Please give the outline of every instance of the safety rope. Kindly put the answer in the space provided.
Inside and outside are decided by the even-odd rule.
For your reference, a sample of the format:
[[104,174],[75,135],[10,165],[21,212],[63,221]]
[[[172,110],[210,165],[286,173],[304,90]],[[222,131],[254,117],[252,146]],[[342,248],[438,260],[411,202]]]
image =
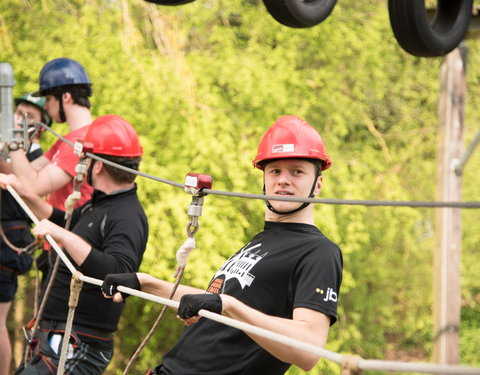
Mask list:
[[[342,199],[314,198],[306,198],[286,196],[282,196],[231,192],[208,189],[204,189],[205,194],[210,194],[231,197],[268,200],[311,203],[316,204],[343,205],[370,206],[377,206],[431,208],[453,208],[476,209],[480,208],[480,201],[467,201],[463,202],[457,201],[414,201],[372,200],[362,200],[356,199],[352,200]],[[87,153],[87,156],[91,158],[125,171],[160,182],[177,187],[184,188],[182,184],[166,179],[161,178],[142,172],[123,166],[102,158],[96,155]],[[45,125],[45,128],[64,142],[73,147],[73,144],[57,133]]]
[[[239,321],[202,309],[197,314],[201,316],[215,321],[280,343],[290,347],[295,348],[316,354],[320,357],[331,361],[340,364],[344,355],[330,351],[321,347],[295,339],[246,323]],[[434,373],[440,374],[465,375],[480,375],[480,368],[468,366],[448,365],[421,363],[409,363],[394,361],[366,360],[358,360],[358,368],[361,370],[376,370]],[[168,306],[174,309],[178,309],[179,303],[175,301],[123,286],[118,286],[117,290],[122,293],[125,293]],[[77,271],[71,262],[51,236],[47,234],[46,239],[57,253],[60,258],[65,264],[72,274]],[[36,225],[39,221],[21,198],[10,185],[5,186],[29,216]],[[78,277],[81,281],[101,287],[104,281],[83,275]]]
[[[65,218],[66,222],[65,229],[69,230],[71,224],[73,211],[78,201],[81,197],[81,190],[87,171],[87,160],[86,151],[93,151],[93,144],[76,142],[74,146],[74,151],[77,156],[79,156],[79,161],[75,168],[76,175],[73,181],[73,191],[67,198],[65,204]],[[79,294],[84,283],[78,278],[82,275],[77,271],[72,275],[69,302],[69,307],[64,335],[59,359],[59,363],[57,371],[57,375],[64,375],[64,368],[67,358],[67,354],[76,306],[78,305]],[[57,256],[57,262],[59,259]]]
[[[73,211],[76,204],[81,197],[80,190],[83,184],[85,175],[87,170],[87,160],[86,151],[93,151],[93,145],[89,143],[83,143],[77,142],[74,146],[74,152],[79,157],[79,161],[75,168],[76,175],[73,180],[73,191],[67,198],[65,202],[65,229],[69,231],[71,224]],[[44,294],[37,314],[33,318],[34,324],[30,335],[26,335],[28,341],[24,357],[24,366],[33,358],[33,350],[37,343],[35,338],[49,296],[59,268],[60,260],[56,255],[54,265]],[[66,360],[66,354],[69,340],[64,340],[71,335],[65,333],[62,347],[61,355],[59,361],[59,366],[63,367]],[[67,325],[65,331],[71,331],[72,320],[69,325],[67,319]],[[68,313],[74,315],[75,306],[72,311]],[[58,374],[63,374],[63,372],[58,372]]]
[[[199,224],[198,219],[201,215],[204,198],[206,194],[202,191],[206,188],[212,186],[212,180],[211,176],[193,173],[189,173],[185,180],[185,191],[193,195],[191,203],[186,211],[189,217],[189,221],[186,227],[187,240],[182,245],[176,253],[177,265],[174,275],[175,281],[168,299],[172,300],[183,277],[187,262],[188,257],[190,253],[196,246],[194,237],[199,228]],[[126,375],[158,327],[165,314],[168,305],[164,305],[151,328],[137,349],[128,362],[123,374]]]
[[60,357],[57,371],[57,375],[63,375],[68,352],[68,348],[70,339],[75,311],[78,304],[80,293],[82,289],[83,283],[80,278],[82,276],[81,272],[77,271],[72,275],[70,287],[70,293],[68,305],[69,308],[67,318],[63,340],[62,344]]

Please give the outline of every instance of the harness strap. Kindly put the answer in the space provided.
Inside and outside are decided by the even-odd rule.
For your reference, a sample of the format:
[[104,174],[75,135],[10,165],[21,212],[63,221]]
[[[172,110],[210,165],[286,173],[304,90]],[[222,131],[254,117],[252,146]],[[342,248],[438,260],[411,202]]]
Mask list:
[[[100,330],[94,328],[76,324],[74,322],[72,329],[77,335],[81,336],[85,336],[93,338],[100,340],[105,341],[111,340],[113,336],[111,332]],[[66,327],[66,322],[57,321],[53,320],[42,320],[40,323],[40,330],[47,331],[64,332]]]
[[19,272],[9,267],[0,264],[0,275],[1,277],[13,280],[20,274]]

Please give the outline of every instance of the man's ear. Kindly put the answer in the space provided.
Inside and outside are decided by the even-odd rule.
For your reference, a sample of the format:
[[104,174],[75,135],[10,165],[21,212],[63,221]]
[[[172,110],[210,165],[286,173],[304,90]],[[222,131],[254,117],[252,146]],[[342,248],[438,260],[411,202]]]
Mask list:
[[323,176],[321,175],[317,177],[316,185],[314,190],[314,194],[315,196],[319,194],[322,188],[323,184]]
[[73,99],[71,93],[67,92],[64,92],[62,95],[62,99],[64,104],[68,103],[72,104],[73,103]]
[[103,162],[96,160],[94,165],[93,168],[93,173],[98,174],[104,169],[103,166],[104,166]]

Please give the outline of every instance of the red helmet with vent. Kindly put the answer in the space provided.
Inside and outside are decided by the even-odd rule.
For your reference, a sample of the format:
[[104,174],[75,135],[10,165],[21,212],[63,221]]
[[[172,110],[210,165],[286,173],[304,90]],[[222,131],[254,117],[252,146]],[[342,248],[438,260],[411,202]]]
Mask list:
[[97,118],[90,126],[85,136],[84,141],[92,143],[94,147],[93,153],[115,156],[122,157],[138,157],[143,154],[143,150],[140,144],[138,134],[130,123],[121,117],[116,115],[105,115]]
[[324,143],[319,133],[308,123],[304,120],[296,116],[289,115],[280,117],[265,133],[260,142],[257,155],[252,163],[255,168],[262,169],[264,165],[263,161],[275,159],[296,158],[302,158],[320,160],[322,165],[321,170],[327,170],[331,165],[330,159],[327,155]]

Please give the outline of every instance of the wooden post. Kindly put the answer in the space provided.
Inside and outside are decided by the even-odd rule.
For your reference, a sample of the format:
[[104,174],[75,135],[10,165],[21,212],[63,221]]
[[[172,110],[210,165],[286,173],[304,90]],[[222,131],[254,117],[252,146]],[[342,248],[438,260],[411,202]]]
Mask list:
[[[455,208],[441,208],[436,210],[436,251],[435,255],[434,310],[435,321],[434,328],[434,361],[441,364],[459,364],[459,340],[461,292],[460,287],[461,229],[461,209]],[[446,56],[441,68],[441,92],[439,104],[439,132],[438,155],[437,188],[437,199],[444,201],[461,201],[462,176],[455,173],[455,168],[462,154],[463,146],[464,109],[466,89],[466,46],[462,44]]]

